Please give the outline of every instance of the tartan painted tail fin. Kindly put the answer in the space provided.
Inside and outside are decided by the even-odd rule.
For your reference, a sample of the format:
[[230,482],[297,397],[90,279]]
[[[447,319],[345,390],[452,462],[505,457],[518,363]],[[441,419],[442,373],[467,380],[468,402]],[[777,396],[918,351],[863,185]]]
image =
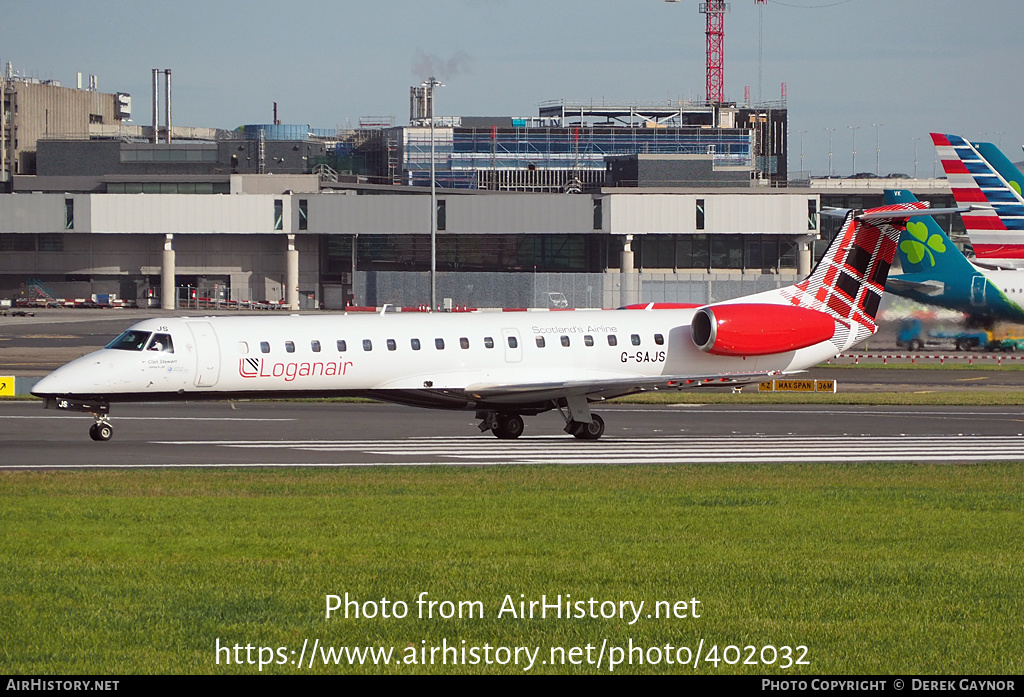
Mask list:
[[878,330],[875,319],[888,274],[896,253],[898,243],[907,219],[926,209],[927,202],[907,202],[872,209],[861,212],[848,211],[843,226],[811,274],[802,282],[779,291],[784,298],[794,305],[817,310],[830,315],[849,330],[850,336],[847,345],[863,340]]

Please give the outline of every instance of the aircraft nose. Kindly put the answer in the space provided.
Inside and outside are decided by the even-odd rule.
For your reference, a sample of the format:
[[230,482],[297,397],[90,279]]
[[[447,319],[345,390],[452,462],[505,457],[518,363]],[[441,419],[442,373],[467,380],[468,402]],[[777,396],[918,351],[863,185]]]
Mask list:
[[70,379],[68,366],[64,366],[46,376],[37,382],[30,390],[33,395],[40,397],[52,396],[64,394],[69,394],[75,392],[74,385],[75,381]]
[[89,354],[73,361],[57,369],[36,383],[30,390],[33,395],[41,397],[85,393],[95,390],[98,382],[104,374],[100,369],[103,362],[96,354]]
[[52,372],[51,374],[43,378],[34,384],[30,390],[31,394],[38,397],[43,397],[57,394],[56,387],[59,381],[54,379]]

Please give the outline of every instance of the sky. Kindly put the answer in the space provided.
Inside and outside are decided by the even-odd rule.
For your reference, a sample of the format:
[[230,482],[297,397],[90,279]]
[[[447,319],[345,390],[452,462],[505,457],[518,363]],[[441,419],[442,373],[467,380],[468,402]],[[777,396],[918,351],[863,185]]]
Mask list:
[[[97,75],[100,92],[130,92],[135,124],[151,124],[152,68],[171,69],[174,125],[227,128],[272,121],[275,101],[281,122],[327,128],[357,126],[361,117],[391,116],[397,126],[409,122],[409,89],[433,74],[446,86],[438,89],[435,109],[437,116],[536,116],[539,103],[552,100],[656,103],[705,98],[705,18],[698,10],[699,0],[376,0],[204,1],[98,0],[5,0],[0,35],[0,61],[22,75],[75,85],[77,73]],[[802,168],[817,176],[829,173],[829,139],[832,143],[832,171],[839,176],[868,171],[893,172],[931,176],[936,170],[929,132],[937,131],[995,143],[1015,162],[1022,160],[1024,92],[1012,69],[1024,24],[1023,0],[803,0],[732,0],[725,21],[725,100],[742,102],[746,85],[754,98],[779,99],[783,81],[788,87],[791,173]]]

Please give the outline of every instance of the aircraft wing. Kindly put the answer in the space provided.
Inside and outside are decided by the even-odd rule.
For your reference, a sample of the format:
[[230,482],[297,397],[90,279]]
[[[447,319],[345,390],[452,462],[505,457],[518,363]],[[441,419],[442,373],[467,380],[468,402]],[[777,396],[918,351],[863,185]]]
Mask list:
[[477,384],[466,387],[464,391],[477,399],[512,403],[541,401],[580,396],[595,398],[610,398],[639,392],[652,391],[679,390],[697,387],[741,385],[779,375],[779,370],[741,373],[724,373],[704,375],[688,375],[617,378],[583,381],[542,382],[523,384]]
[[904,279],[897,277],[888,277],[886,284],[886,290],[898,292],[917,292],[928,296],[941,295],[945,290],[945,284],[939,280],[915,281]]

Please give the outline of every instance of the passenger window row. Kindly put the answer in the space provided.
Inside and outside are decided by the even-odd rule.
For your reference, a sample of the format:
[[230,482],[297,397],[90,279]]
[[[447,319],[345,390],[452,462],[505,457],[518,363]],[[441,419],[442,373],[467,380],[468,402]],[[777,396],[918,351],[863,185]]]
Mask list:
[[[348,351],[347,340],[339,339],[335,341],[337,351],[343,353]],[[323,350],[320,340],[312,340],[309,347],[313,353],[319,353]],[[395,351],[399,348],[396,339],[386,339],[385,344],[388,351]],[[410,338],[410,347],[414,352],[422,349],[420,338]],[[562,334],[558,336],[560,345],[564,347],[571,346],[570,335]],[[496,346],[493,337],[488,336],[483,338],[483,346],[488,349],[492,349]],[[368,352],[373,350],[373,343],[371,339],[363,339],[361,343],[362,350]],[[285,340],[284,345],[286,353],[294,353],[296,349],[295,341]],[[267,354],[271,352],[271,345],[269,341],[261,341],[259,344],[261,353]],[[608,346],[618,346],[618,339],[615,334],[607,334],[606,338]],[[640,334],[630,334],[630,343],[634,346],[640,346],[642,342]],[[513,349],[518,348],[518,339],[510,334],[507,338],[508,347]],[[584,346],[591,347],[595,345],[594,335],[585,335],[583,339]],[[445,350],[445,340],[442,338],[434,338],[435,350]],[[534,338],[537,348],[544,348],[546,344],[545,336],[539,335]],[[470,340],[466,337],[460,337],[459,342],[460,349],[470,349]],[[661,346],[665,343],[663,334],[657,333],[652,336],[655,344]],[[239,342],[240,354],[248,354],[248,342]]]

